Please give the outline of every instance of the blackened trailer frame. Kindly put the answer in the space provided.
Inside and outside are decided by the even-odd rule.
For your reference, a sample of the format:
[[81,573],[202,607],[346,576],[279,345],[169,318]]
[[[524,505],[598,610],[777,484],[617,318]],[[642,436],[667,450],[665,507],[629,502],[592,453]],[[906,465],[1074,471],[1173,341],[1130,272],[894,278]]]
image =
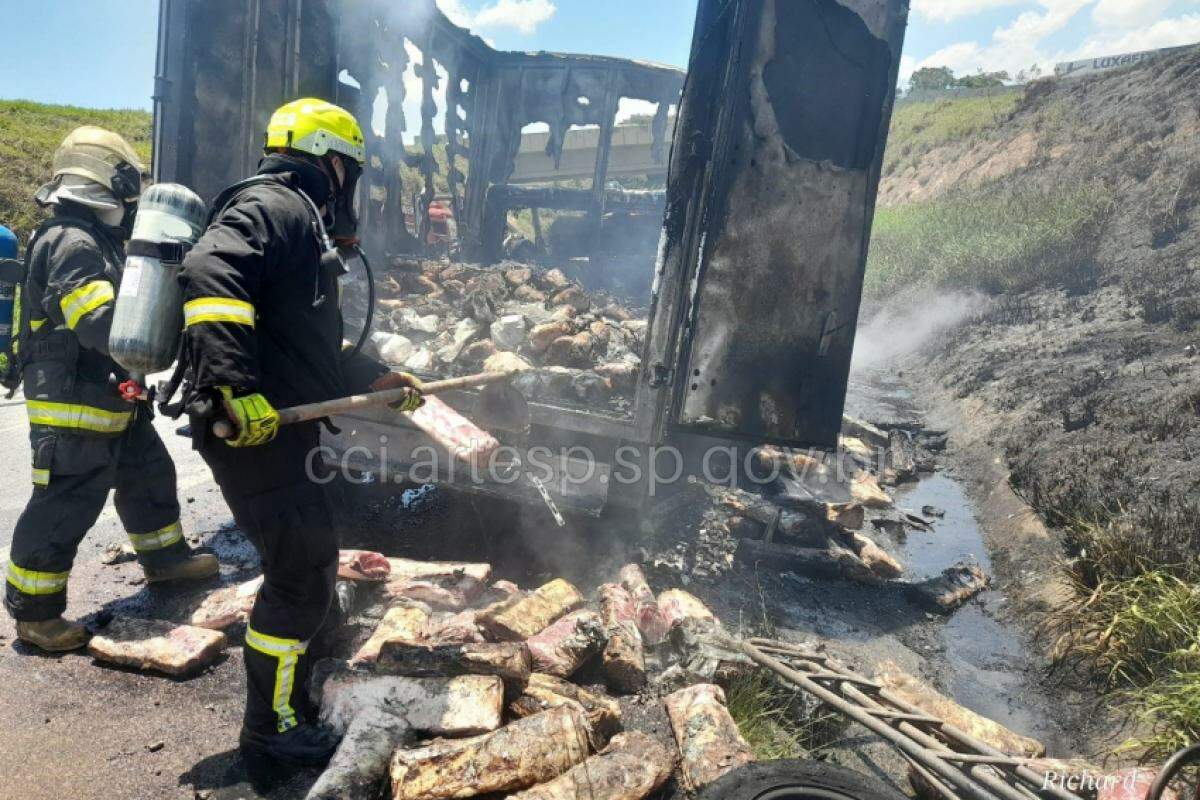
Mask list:
[[[218,8],[202,0],[161,0],[155,100],[156,179],[187,183],[208,199],[253,170],[261,153],[261,133],[273,108],[302,94],[331,99],[353,110],[364,123],[373,122],[379,94],[387,98],[382,135],[370,124],[363,125],[370,157],[363,183],[362,221],[368,248],[377,258],[413,246],[402,209],[401,162],[418,169],[422,177],[416,234],[423,241],[439,175],[448,187],[464,256],[473,260],[498,261],[503,234],[485,241],[485,221],[490,187],[506,184],[513,172],[524,126],[544,122],[551,131],[546,153],[558,164],[567,132],[574,126],[599,125],[601,133],[587,211],[597,220],[605,209],[608,153],[621,99],[626,98],[658,104],[653,124],[656,158],[666,164],[666,131],[670,108],[677,104],[685,75],[681,70],[648,63],[597,56],[496,51],[466,29],[456,26],[429,0],[230,0]],[[404,120],[405,73],[412,62],[420,88],[420,120]],[[417,131],[418,154],[405,149],[400,131]],[[438,149],[444,151],[444,169],[438,164]],[[542,207],[555,208],[553,196]]]
[[[833,448],[840,428],[870,230],[908,9],[907,0],[699,0],[691,57],[672,144],[663,233],[655,273],[648,340],[631,418],[536,403],[533,409],[535,439],[589,445],[603,460],[622,442],[645,446],[669,440],[692,447],[731,441]],[[429,0],[228,0],[217,10],[206,0],[162,0],[155,102],[155,177],[188,184],[207,199],[253,171],[272,108],[298,96],[331,97],[370,119],[380,86],[389,94],[387,131],[371,141],[364,216],[376,257],[408,235],[400,215],[399,163],[422,168],[424,205],[432,198],[439,66],[445,75],[447,178],[456,206],[464,255],[485,260],[502,213],[487,208],[552,203],[555,197],[507,187],[524,125],[548,122],[553,156],[572,124],[599,124],[607,142],[621,96],[657,101],[656,136],[664,142],[670,107],[679,97],[681,73],[658,65],[603,57],[498,52],[447,19]],[[397,143],[407,41],[422,52],[420,154],[414,158]],[[374,450],[381,435],[398,436],[394,417],[383,413],[356,418],[342,449],[357,443]],[[562,193],[564,205],[584,206],[595,215],[619,198],[606,192],[603,147],[585,204],[577,191]],[[344,69],[360,83],[357,90],[338,79]],[[471,398],[451,401],[469,414]]]

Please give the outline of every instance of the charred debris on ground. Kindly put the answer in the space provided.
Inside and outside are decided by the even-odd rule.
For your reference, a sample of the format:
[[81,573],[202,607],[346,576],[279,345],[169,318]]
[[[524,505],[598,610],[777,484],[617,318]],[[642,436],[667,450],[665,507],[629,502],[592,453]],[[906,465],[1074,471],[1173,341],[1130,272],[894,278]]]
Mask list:
[[[367,550],[342,551],[336,611],[345,624],[319,648],[327,657],[313,669],[309,690],[323,720],[345,737],[339,753],[311,789],[311,798],[435,798],[503,794],[531,798],[571,797],[583,790],[628,800],[702,788],[733,768],[761,756],[804,755],[838,738],[845,725],[793,690],[785,690],[722,642],[727,628],[701,598],[738,570],[770,569],[817,579],[856,583],[868,592],[890,584],[900,587],[918,607],[947,615],[988,585],[978,566],[962,565],[931,581],[907,582],[903,565],[888,553],[902,536],[936,536],[937,511],[897,508],[893,489],[932,468],[946,434],[917,428],[885,430],[848,418],[841,448],[834,454],[759,448],[758,465],[780,473],[771,485],[753,492],[692,480],[658,518],[645,520],[633,563],[610,562],[586,568],[588,583],[510,573],[524,585],[500,578],[489,563],[421,561]],[[183,626],[119,616],[100,631],[91,652],[98,660],[183,677],[211,663],[245,625],[261,578],[225,586],[206,597]],[[1021,753],[1038,754],[1040,747],[969,711],[894,665],[878,663],[875,676],[925,709],[1007,747],[1019,741]],[[408,510],[420,514],[436,508],[436,492],[426,491]]]

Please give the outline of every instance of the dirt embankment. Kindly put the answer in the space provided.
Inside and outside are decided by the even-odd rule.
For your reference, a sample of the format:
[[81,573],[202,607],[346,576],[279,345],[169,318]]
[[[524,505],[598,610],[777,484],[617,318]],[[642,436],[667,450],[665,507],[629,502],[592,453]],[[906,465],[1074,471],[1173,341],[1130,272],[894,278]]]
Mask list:
[[1096,506],[1127,507],[1144,497],[1164,492],[1185,497],[1200,480],[1195,458],[1200,455],[1200,358],[1195,357],[1200,336],[1200,51],[1092,79],[1034,84],[1007,117],[965,139],[935,147],[884,179],[880,203],[888,205],[935,198],[966,181],[982,186],[1015,181],[1030,185],[1083,184],[1108,194],[1112,204],[1092,242],[1087,268],[1029,292],[993,297],[986,311],[940,340],[926,355],[923,371],[970,407],[1008,457],[1016,485],[1040,510],[1070,515]]
[[[1010,543],[1009,577],[1026,586],[1027,610],[1047,609],[1066,595],[1044,588],[1071,575],[1087,587],[1161,568],[1187,579],[1200,569],[1200,531],[1195,500],[1200,483],[1200,152],[1200,53],[1200,49],[1136,68],[1088,79],[1035,84],[995,123],[901,159],[884,179],[880,199],[883,210],[958,202],[966,189],[974,200],[994,193],[1076,187],[1102,201],[1103,212],[1072,245],[1083,258],[1058,273],[1042,270],[1024,291],[988,295],[982,311],[938,337],[910,364],[910,376],[934,400],[952,408],[967,428],[959,438],[1000,457],[998,472],[1052,527],[1050,548],[1037,531]],[[985,284],[939,279],[930,294],[989,288]],[[1074,566],[1064,573],[1049,556],[1058,554]]]
[[[1124,251],[1150,246],[1157,251],[1176,239],[1195,193],[1200,169],[1196,157],[1200,143],[1200,54],[1198,50],[1100,76],[1064,81],[1045,80],[1030,84],[1022,94],[1002,93],[995,97],[898,106],[878,201],[883,208],[928,200],[971,186],[983,186],[1012,177],[1031,184],[1079,183],[1092,178],[1100,182],[1120,207],[1114,221],[1123,223],[1105,236],[1126,236]],[[1114,261],[1121,253],[1110,250],[1100,260]]]

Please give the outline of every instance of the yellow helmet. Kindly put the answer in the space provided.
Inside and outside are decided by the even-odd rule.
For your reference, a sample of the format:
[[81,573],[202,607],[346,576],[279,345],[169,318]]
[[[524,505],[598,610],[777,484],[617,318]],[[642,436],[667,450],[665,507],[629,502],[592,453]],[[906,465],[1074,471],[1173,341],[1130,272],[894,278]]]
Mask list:
[[332,151],[352,158],[360,165],[365,163],[365,142],[362,130],[354,116],[342,108],[322,100],[308,98],[294,101],[279,108],[272,116],[268,125],[265,145],[267,149],[286,148],[321,157]]
[[123,137],[104,129],[92,126],[83,126],[74,130],[66,137],[53,156],[52,165],[55,180],[65,175],[73,175],[97,182],[114,193],[120,200],[127,201],[135,199],[140,195],[143,176],[147,173],[136,152]]

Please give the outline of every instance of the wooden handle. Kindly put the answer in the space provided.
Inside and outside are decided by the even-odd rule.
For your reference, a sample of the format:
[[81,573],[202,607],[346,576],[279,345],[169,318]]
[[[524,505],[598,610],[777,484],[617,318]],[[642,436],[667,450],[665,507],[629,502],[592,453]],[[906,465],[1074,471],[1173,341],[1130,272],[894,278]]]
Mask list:
[[[369,393],[278,410],[280,426],[315,420],[356,410],[393,404],[404,399],[407,388],[395,389]],[[519,371],[511,370],[503,372],[485,373],[430,382],[421,382],[419,388],[422,394],[434,395],[451,391],[475,388],[510,380]],[[232,438],[237,432],[229,420],[218,420],[212,424],[212,435],[222,439]]]

